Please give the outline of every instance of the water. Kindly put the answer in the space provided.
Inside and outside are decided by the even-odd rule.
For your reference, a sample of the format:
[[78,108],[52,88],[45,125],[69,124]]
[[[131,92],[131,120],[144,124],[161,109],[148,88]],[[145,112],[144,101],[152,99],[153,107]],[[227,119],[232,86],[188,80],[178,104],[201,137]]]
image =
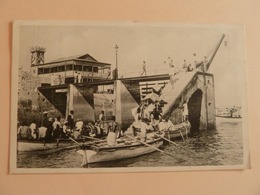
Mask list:
[[[217,118],[217,130],[202,131],[198,134],[188,138],[184,143],[181,139],[174,141],[180,146],[170,145],[164,145],[162,149],[168,153],[172,153],[174,157],[158,152],[156,152],[138,157],[110,162],[92,164],[87,168],[96,167],[100,167],[104,168],[111,167],[148,167],[183,166],[207,166],[230,165],[238,165],[243,163],[242,120],[243,119],[231,119]],[[56,153],[44,154],[40,152],[17,154],[17,167],[22,168],[80,168],[81,166],[82,158],[80,154],[76,153],[75,149],[62,151]]]

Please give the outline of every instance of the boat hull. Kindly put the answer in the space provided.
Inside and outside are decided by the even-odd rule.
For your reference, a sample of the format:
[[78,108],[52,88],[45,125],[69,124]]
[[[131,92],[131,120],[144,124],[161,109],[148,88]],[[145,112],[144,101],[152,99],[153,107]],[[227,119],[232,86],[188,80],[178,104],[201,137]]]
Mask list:
[[166,131],[165,132],[165,138],[170,139],[174,139],[182,137],[186,137],[190,132],[190,123],[184,122],[176,125],[175,124],[175,128],[174,130]]
[[[59,150],[64,149],[75,148],[78,146],[70,140],[67,139],[65,140],[54,141],[49,143],[44,143],[43,141],[37,140],[18,140],[17,143],[17,151],[19,152],[23,152],[40,151],[44,151]],[[78,140],[79,143],[83,143],[82,140]]]
[[83,157],[83,161],[82,166],[87,164],[94,163],[112,161],[123,159],[131,158],[151,153],[156,151],[155,147],[156,148],[160,148],[163,144],[163,141],[160,139],[154,139],[156,140],[145,142],[151,146],[147,146],[141,143],[136,143],[128,146],[108,147],[100,148],[100,150],[96,152],[97,151],[91,150],[78,150],[78,154],[79,152]]

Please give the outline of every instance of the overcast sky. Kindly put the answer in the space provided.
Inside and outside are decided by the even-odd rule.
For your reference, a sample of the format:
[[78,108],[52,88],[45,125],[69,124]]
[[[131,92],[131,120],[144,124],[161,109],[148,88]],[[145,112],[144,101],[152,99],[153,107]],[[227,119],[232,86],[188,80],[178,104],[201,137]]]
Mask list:
[[81,54],[89,54],[99,61],[112,64],[113,69],[115,66],[115,45],[118,44],[118,56],[119,74],[134,73],[141,73],[143,61],[146,61],[147,72],[151,74],[163,70],[167,73],[169,70],[168,61],[169,56],[173,61],[173,65],[182,65],[185,58],[188,63],[200,60],[212,50],[217,44],[223,34],[227,35],[218,51],[218,52],[211,65],[209,72],[214,73],[215,83],[216,107],[223,107],[236,105],[241,106],[241,95],[245,93],[243,86],[245,81],[245,62],[244,31],[242,26],[207,25],[151,24],[133,23],[88,23],[72,24],[74,23],[58,25],[35,22],[28,25],[21,25],[20,29],[19,56],[19,63],[25,70],[29,70],[30,64],[30,48],[33,46],[41,46],[46,48],[45,63],[61,57],[66,57]]

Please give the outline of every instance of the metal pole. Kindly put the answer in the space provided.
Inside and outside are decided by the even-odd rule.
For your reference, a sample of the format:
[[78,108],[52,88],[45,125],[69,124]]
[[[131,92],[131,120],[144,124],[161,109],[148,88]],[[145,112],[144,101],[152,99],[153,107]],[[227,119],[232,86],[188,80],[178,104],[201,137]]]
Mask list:
[[116,64],[115,75],[115,79],[118,79],[118,58],[117,60],[118,52],[118,47],[119,49],[118,45],[115,45],[116,59]]

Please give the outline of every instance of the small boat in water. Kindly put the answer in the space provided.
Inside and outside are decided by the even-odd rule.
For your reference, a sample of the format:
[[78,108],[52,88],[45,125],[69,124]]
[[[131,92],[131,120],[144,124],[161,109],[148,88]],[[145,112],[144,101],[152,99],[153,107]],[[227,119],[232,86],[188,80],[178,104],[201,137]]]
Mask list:
[[45,142],[44,140],[18,140],[17,143],[17,151],[20,152],[42,151],[51,151],[55,152],[60,150],[77,148],[78,146],[78,144],[82,144],[86,142],[91,143],[93,143],[105,141],[106,140],[96,141],[90,141],[90,139],[86,138],[76,139],[72,139],[74,140],[67,138],[62,138],[54,140],[53,140],[49,142]]
[[174,125],[174,129],[173,130],[165,131],[165,138],[169,139],[173,139],[182,137],[184,140],[184,137],[187,137],[190,132],[190,128],[191,126],[189,122],[187,121],[177,124]]
[[118,143],[114,146],[110,146],[106,144],[94,144],[84,147],[84,144],[81,149],[77,150],[78,153],[82,155],[83,159],[82,166],[92,163],[105,162],[109,161],[113,161],[121,159],[125,159],[139,156],[157,151],[159,147],[163,146],[163,140],[159,137],[154,137],[148,136],[147,140],[144,142],[140,140],[136,139],[125,139],[121,138],[117,140]]

